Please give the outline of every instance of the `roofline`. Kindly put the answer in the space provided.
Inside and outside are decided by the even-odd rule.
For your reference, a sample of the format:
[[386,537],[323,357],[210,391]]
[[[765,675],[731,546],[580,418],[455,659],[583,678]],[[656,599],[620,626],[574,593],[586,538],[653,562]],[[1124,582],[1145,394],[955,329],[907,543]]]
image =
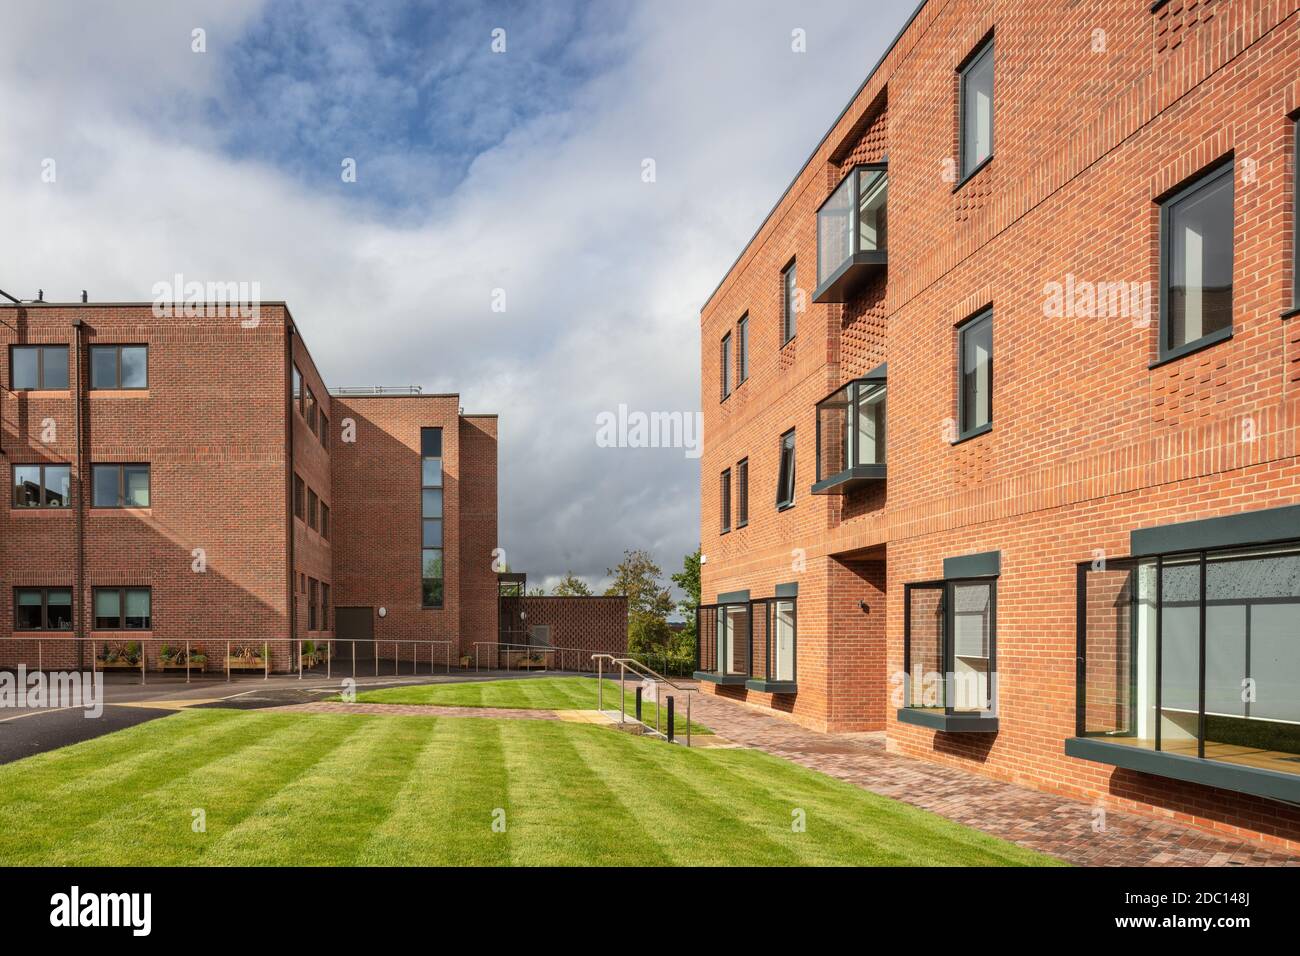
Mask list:
[[365,395],[349,394],[336,394],[334,390],[330,390],[331,399],[337,399],[347,403],[357,400],[388,400],[397,399],[401,400],[420,399],[436,399],[459,398],[461,393],[422,393]]
[[[226,307],[238,306],[242,303],[223,300],[219,302],[195,301],[180,301],[162,302],[154,300],[146,301],[101,301],[83,302],[79,301],[59,302],[45,300],[29,301],[18,303],[0,302],[0,308],[120,308],[153,308],[160,305],[175,307],[218,305]],[[288,309],[288,303],[284,300],[268,300],[258,299],[258,306],[276,306]]]
[[722,278],[706,299],[700,311],[704,312],[744,256],[746,252],[758,237],[827,141],[832,133],[849,111],[925,6],[929,0],[920,0],[920,2],[836,118],[831,124],[780,196],[762,220],[733,262],[726,270]]

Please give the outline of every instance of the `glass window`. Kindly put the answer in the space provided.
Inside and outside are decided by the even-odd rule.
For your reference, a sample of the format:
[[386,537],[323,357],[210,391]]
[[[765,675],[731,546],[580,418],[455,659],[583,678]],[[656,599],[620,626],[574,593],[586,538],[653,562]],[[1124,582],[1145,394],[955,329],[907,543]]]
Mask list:
[[15,594],[15,628],[22,630],[38,630],[44,628],[43,591],[36,589],[16,589]]
[[300,414],[302,413],[302,397],[303,393],[302,382],[302,375],[295,363],[292,367],[292,399]]
[[150,630],[152,625],[151,614],[151,591],[147,589],[126,589],[125,594],[125,615],[124,628],[130,630]]
[[737,384],[743,383],[748,377],[748,329],[749,321],[747,313],[739,320],[737,328]]
[[41,469],[39,465],[20,466],[16,465],[13,469],[13,507],[24,508],[40,507],[42,490]]
[[302,478],[295,474],[293,485],[293,504],[295,516],[300,520],[306,521],[306,492],[305,484]]
[[150,466],[146,464],[97,464],[92,466],[93,506],[106,508],[121,507],[144,508],[150,506]]
[[792,429],[781,437],[779,469],[778,476],[777,502],[778,508],[790,507],[794,503],[795,483],[795,431]]
[[721,524],[720,533],[726,533],[731,530],[731,472],[728,468],[722,472],[720,478],[720,508]]
[[320,533],[322,537],[328,539],[330,535],[330,507],[321,501],[320,526]]
[[991,157],[993,150],[993,43],[990,39],[961,71],[960,128],[960,144],[961,174],[964,179]]
[[420,429],[421,463],[421,583],[422,605],[426,607],[442,607],[444,598],[443,539],[442,515],[443,511],[442,428],[428,427]]
[[792,261],[782,274],[782,344],[788,343],[796,334],[796,316],[798,309],[798,290],[797,285],[796,262]]
[[941,710],[948,714],[990,712],[995,703],[996,582],[988,578],[907,584],[905,590],[906,705],[911,708]]
[[63,345],[46,345],[42,346],[11,346],[11,389],[16,390],[67,390],[69,385],[68,347]]
[[318,601],[319,597],[318,586],[318,581],[313,578],[308,578],[308,631],[314,631],[318,629]]
[[121,592],[116,589],[98,589],[94,591],[94,603],[95,628],[99,630],[113,630],[121,628]]
[[142,389],[147,387],[147,346],[96,345],[90,347],[91,389]]
[[1163,280],[1161,357],[1172,357],[1192,346],[1225,337],[1232,329],[1234,234],[1233,187],[1233,165],[1228,163],[1165,202],[1162,208]]
[[720,368],[721,398],[725,400],[731,394],[732,388],[731,376],[732,346],[731,332],[727,332],[722,338],[720,348]]
[[70,465],[16,465],[13,470],[14,478],[13,505],[20,508],[64,508],[70,505]]
[[304,415],[309,428],[315,433],[317,428],[317,407],[315,397],[309,386],[304,386]]
[[46,607],[47,629],[52,630],[71,630],[73,625],[72,618],[72,591],[68,589],[48,589],[47,594]]
[[736,528],[747,526],[748,521],[748,459],[742,459],[736,466]]
[[318,436],[323,446],[328,450],[329,446],[329,420],[322,410],[319,416],[320,425]]
[[320,625],[321,629],[328,629],[330,626],[330,585],[327,583],[321,583],[321,618]]
[[796,629],[795,601],[782,599],[774,602],[773,623],[772,679],[778,681],[795,681],[795,651]]
[[307,516],[307,523],[310,528],[316,529],[318,525],[318,516],[319,500],[314,490],[308,489]]
[[991,424],[991,403],[993,368],[992,343],[992,312],[987,313],[965,324],[959,329],[959,401],[960,437],[965,437]]

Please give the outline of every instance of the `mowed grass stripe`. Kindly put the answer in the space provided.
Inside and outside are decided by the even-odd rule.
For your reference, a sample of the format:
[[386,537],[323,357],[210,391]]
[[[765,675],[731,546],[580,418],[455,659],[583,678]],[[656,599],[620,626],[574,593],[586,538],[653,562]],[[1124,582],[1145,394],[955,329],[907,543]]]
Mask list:
[[[402,798],[389,816],[375,829],[354,862],[366,865],[510,865],[513,836],[508,825],[513,810],[507,784],[502,732],[509,722],[475,718],[412,718],[400,718],[432,724],[434,732],[417,758]],[[493,829],[494,811],[503,811],[507,825],[504,833]]]
[[573,736],[575,748],[604,783],[640,821],[653,821],[653,832],[668,850],[669,862],[676,865],[715,865],[721,859],[732,865],[779,865],[800,863],[799,855],[769,836],[765,829],[735,815],[741,794],[718,795],[716,791],[696,786],[696,762],[707,759],[707,754],[676,748],[658,741],[638,739],[592,727],[592,732]]
[[[350,864],[373,829],[391,814],[393,805],[414,770],[414,761],[434,732],[431,722],[417,719],[361,717],[358,730],[271,795],[233,827],[221,835],[205,853],[205,863],[269,865],[291,858],[295,865]],[[302,726],[304,736],[314,736],[320,715],[315,715]]]
[[507,820],[512,834],[512,861],[517,865],[652,865],[666,863],[671,859],[646,828],[655,824],[654,818],[639,818],[604,781],[604,776],[575,748],[575,741],[593,733],[609,735],[611,731],[589,726],[573,727],[557,723],[514,721],[501,727],[512,809]]
[[[744,786],[787,808],[796,806],[805,811],[807,834],[817,836],[819,844],[834,843],[837,857],[848,851],[851,864],[873,866],[896,865],[935,866],[962,865],[1058,865],[1060,861],[961,825],[917,807],[870,792],[823,774],[809,773],[804,768],[757,750],[713,751],[715,767],[726,774],[724,787]],[[848,797],[861,806],[858,812],[845,814],[844,800]],[[830,841],[819,839],[824,831]]]
[[[359,721],[333,718],[308,735],[305,723],[295,715],[269,714],[246,726],[247,732],[238,744],[211,751],[206,762],[181,774],[167,773],[152,781],[141,781],[138,789],[89,826],[78,832],[76,841],[67,841],[56,848],[49,863],[87,865],[161,865],[203,862],[202,855],[217,840],[291,780],[336,749],[361,728]],[[205,830],[194,832],[194,810],[202,810]]]
[[88,832],[100,819],[133,802],[142,790],[185,775],[225,755],[249,746],[249,734],[262,735],[267,729],[259,717],[245,712],[212,710],[177,713],[105,736],[19,761],[0,770],[0,864],[12,865],[24,861],[52,863],[53,846],[66,843],[74,833],[79,846],[86,846],[80,835]]
[[[729,760],[765,757],[756,750],[675,750],[648,740],[642,742],[650,746],[642,753],[652,768],[646,773],[666,775],[711,803],[722,805],[727,820],[719,835],[728,827],[742,826],[765,840],[779,856],[774,864],[823,865],[844,864],[846,852],[855,855],[871,848],[871,844],[863,843],[853,831],[828,827],[814,835],[794,830],[794,809],[805,809],[807,791],[795,794],[796,800],[785,799],[741,779],[717,759],[724,754]],[[843,792],[838,814],[842,817],[853,815],[855,802],[862,791]],[[877,865],[904,864],[905,860],[875,860]]]

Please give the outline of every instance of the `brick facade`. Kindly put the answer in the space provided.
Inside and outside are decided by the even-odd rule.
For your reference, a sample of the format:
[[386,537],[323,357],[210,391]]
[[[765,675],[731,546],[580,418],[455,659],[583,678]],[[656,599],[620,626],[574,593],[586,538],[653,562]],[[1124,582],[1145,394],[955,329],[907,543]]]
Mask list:
[[[1075,567],[1098,554],[1125,556],[1135,528],[1300,502],[1300,332],[1282,315],[1292,308],[1292,248],[1295,238],[1294,114],[1300,107],[1300,18],[1295,1],[1229,0],[1165,5],[978,4],[925,2],[777,204],[702,310],[702,393],[706,441],[701,471],[704,601],[741,589],[768,598],[780,582],[798,583],[798,694],[773,696],[728,686],[713,689],[783,711],[810,728],[848,731],[886,729],[891,748],[994,777],[1285,843],[1300,842],[1300,812],[1283,804],[1068,758],[1062,741],[1075,733]],[[1182,183],[1229,155],[1235,160],[1233,337],[1175,361],[1159,365],[1158,320],[1132,316],[1051,318],[1043,307],[1048,282],[1138,282],[1159,298],[1159,201]],[[996,734],[946,734],[898,722],[906,584],[942,578],[944,558],[1000,550],[997,629],[999,730]],[[818,209],[853,163],[888,158],[889,269],[843,304],[814,304]],[[809,494],[816,457],[815,405],[836,388],[888,362],[888,479],[869,489],[822,497]],[[959,186],[950,174],[957,143],[957,67],[992,33],[994,40],[994,155],[990,162]],[[992,430],[955,445],[949,441],[957,414],[956,325],[991,305],[995,362]],[[720,403],[718,342],[748,313],[750,377]],[[720,536],[719,473],[749,459],[749,524]],[[807,301],[794,339],[782,346],[780,274],[793,257]],[[776,509],[780,435],[796,427],[796,504]]]
[[[262,303],[257,321],[221,316],[156,315],[152,303],[10,305],[0,308],[3,444],[4,467],[44,463],[72,466],[71,508],[19,508],[0,508],[0,666],[37,663],[35,633],[14,630],[15,588],[77,588],[78,522],[84,521],[82,586],[74,598],[74,634],[114,643],[150,639],[151,665],[162,641],[200,645],[209,655],[208,670],[223,670],[224,643],[270,644],[274,669],[293,664],[289,639],[334,637],[334,612],[321,610],[327,584],[332,606],[386,607],[386,617],[376,619],[375,638],[470,641],[476,633],[495,633],[495,581],[490,552],[496,545],[496,417],[461,414],[457,395],[332,398],[283,303]],[[444,428],[445,602],[438,611],[421,608],[419,429],[428,425]],[[150,507],[110,509],[90,507],[90,465],[116,462],[150,464]],[[97,344],[148,346],[148,387],[141,390],[88,389],[88,348]],[[42,343],[69,346],[69,387],[42,391],[12,391],[11,346]],[[91,626],[94,587],[150,587],[152,630],[101,632]],[[292,395],[294,366],[316,402],[317,427],[313,430]],[[46,645],[45,665],[91,666],[65,641]],[[313,522],[294,517],[295,478],[315,503]],[[311,628],[311,581],[317,582],[315,628]],[[82,456],[77,462],[78,394]],[[330,528],[321,525],[324,506],[330,509]],[[345,434],[345,417],[356,427]]]

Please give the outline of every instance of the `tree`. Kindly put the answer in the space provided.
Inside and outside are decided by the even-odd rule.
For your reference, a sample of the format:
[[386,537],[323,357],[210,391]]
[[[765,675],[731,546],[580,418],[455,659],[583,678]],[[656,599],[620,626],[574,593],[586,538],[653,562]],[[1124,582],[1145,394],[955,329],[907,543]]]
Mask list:
[[556,596],[592,596],[592,591],[583,579],[574,575],[572,571],[566,571],[564,576],[561,580],[553,589],[552,594]]
[[546,595],[545,588],[541,585],[533,587],[527,589],[526,595],[532,597],[540,597]]
[[677,636],[675,649],[693,657],[697,640],[696,627],[696,608],[701,602],[702,594],[700,573],[701,569],[701,550],[698,545],[696,551],[684,557],[682,570],[671,575],[672,582],[685,594],[684,598],[677,606],[685,621],[685,627]]
[[665,621],[673,606],[670,593],[661,583],[663,572],[648,552],[639,549],[626,551],[624,559],[615,569],[608,569],[607,574],[614,580],[605,594],[625,596],[628,601],[629,621],[638,614]]

